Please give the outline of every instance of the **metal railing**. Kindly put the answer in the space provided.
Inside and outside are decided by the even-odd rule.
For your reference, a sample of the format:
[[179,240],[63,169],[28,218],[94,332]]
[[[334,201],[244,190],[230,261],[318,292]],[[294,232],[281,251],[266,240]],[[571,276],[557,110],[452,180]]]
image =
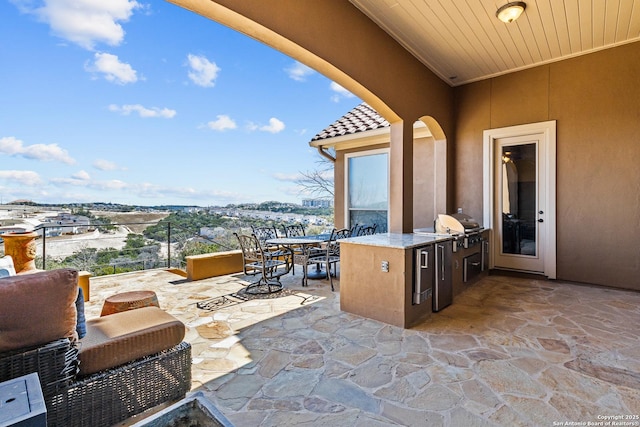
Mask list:
[[[61,228],[57,225],[44,225],[35,230],[41,235],[36,244],[39,248],[40,259],[35,259],[44,271],[48,268],[57,268],[66,266],[89,271],[94,275],[102,275],[156,268],[185,268],[184,255],[185,250],[190,250],[189,254],[203,253],[197,251],[198,242],[204,245],[198,249],[213,252],[237,249],[232,239],[228,237],[228,242],[223,242],[218,238],[210,238],[199,234],[199,230],[189,229],[167,222],[153,223],[134,222],[128,223],[90,224],[86,226],[87,232],[70,235],[52,236],[46,229]],[[126,247],[130,235],[140,236],[144,234],[131,232],[129,226],[149,226],[158,225],[166,226],[165,240],[159,241],[144,237],[142,245]],[[117,232],[112,233],[106,230],[117,229]],[[228,234],[232,237],[232,231],[228,229]]]

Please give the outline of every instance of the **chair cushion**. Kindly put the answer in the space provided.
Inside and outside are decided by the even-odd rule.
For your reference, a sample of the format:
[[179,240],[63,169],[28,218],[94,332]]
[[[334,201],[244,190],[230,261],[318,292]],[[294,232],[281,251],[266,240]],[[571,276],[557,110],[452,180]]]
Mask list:
[[16,274],[13,261],[11,256],[7,255],[1,258],[0,259],[0,278],[6,277],[15,276]]
[[86,322],[87,330],[86,336],[80,340],[81,344],[79,357],[80,361],[80,375],[86,375],[121,365],[129,362],[173,347],[181,342],[185,335],[185,325],[170,314],[155,306],[150,306],[113,314],[99,318],[91,319]]
[[76,308],[75,303],[78,291],[78,274],[76,270],[70,269],[58,269],[30,274],[13,276],[0,279],[0,352],[34,346],[47,343],[62,338],[68,338],[73,341],[77,340],[76,327]]

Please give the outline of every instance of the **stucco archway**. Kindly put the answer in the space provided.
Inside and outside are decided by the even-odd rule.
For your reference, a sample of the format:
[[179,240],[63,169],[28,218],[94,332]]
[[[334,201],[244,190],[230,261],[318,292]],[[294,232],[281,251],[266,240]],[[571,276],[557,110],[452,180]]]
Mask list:
[[[418,120],[426,125],[430,136],[426,142],[426,146],[422,147],[423,142],[414,130],[414,139],[415,143],[414,152],[414,190],[414,227],[419,228],[433,226],[433,221],[439,213],[447,213],[447,173],[448,169],[447,140],[444,130],[433,116],[423,116]],[[420,186],[428,187],[422,191],[431,199],[427,201],[419,200]]]
[[295,0],[263,0],[259,2],[240,2],[233,0],[169,0],[169,1],[238,31],[288,55],[323,74],[364,100],[391,123],[390,176],[390,232],[413,232],[413,120],[426,110],[431,117],[436,117],[442,129],[453,130],[453,94],[452,89],[403,48],[390,36],[363,14],[352,3],[331,1],[303,2]]

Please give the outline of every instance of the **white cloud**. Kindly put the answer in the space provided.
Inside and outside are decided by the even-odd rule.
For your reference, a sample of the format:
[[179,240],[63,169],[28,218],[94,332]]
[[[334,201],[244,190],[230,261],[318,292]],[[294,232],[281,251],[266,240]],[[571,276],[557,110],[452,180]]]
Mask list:
[[130,104],[119,106],[112,104],[108,107],[110,111],[122,113],[120,114],[124,115],[128,115],[134,112],[138,113],[139,117],[146,118],[173,118],[178,113],[173,109],[154,107],[148,108],[143,106],[139,104]]
[[303,177],[300,173],[294,174],[287,174],[278,172],[278,173],[271,174],[273,178],[279,181],[288,182],[295,182],[301,179],[303,179]]
[[56,144],[37,144],[25,146],[22,141],[14,137],[2,137],[0,140],[0,154],[6,154],[12,156],[20,156],[29,159],[44,161],[57,161],[68,164],[74,164],[75,160],[69,156],[68,152],[60,147]]
[[41,21],[49,25],[54,34],[91,51],[97,43],[105,43],[114,47],[122,43],[125,32],[121,25],[122,22],[127,22],[133,13],[134,9],[143,7],[137,2],[132,0],[46,0],[42,6],[36,6],[33,1],[23,0],[13,0],[14,4],[23,12],[34,15]]
[[99,170],[106,171],[108,171],[120,169],[116,164],[110,161],[102,159],[98,159],[93,163],[93,167]]
[[42,181],[38,173],[31,171],[4,170],[0,170],[0,179],[1,179],[17,183],[21,185],[30,186],[35,186],[40,185]]
[[330,82],[330,89],[335,93],[331,96],[331,100],[335,102],[339,102],[342,98],[354,98],[355,96],[349,91],[340,85],[334,82]]
[[285,69],[289,77],[294,80],[299,82],[306,81],[307,76],[314,74],[315,72],[313,69],[297,61],[290,67]]
[[227,115],[217,115],[217,120],[208,122],[207,125],[210,129],[218,131],[224,131],[230,129],[237,129],[237,123]]
[[87,172],[83,170],[81,170],[72,175],[72,178],[86,181],[91,179],[90,174]]
[[188,65],[190,69],[188,76],[192,82],[199,86],[206,87],[213,87],[218,74],[221,69],[213,62],[209,61],[206,57],[190,54],[188,56]]
[[201,200],[206,204],[223,204],[245,202],[248,200],[246,195],[232,192],[216,190],[198,190],[191,187],[174,187],[162,186],[149,183],[143,183],[130,186],[127,191],[134,193],[141,198],[165,199],[169,201],[177,199]]
[[4,137],[0,139],[0,153],[12,155],[20,154],[23,149],[23,142],[14,137]]
[[138,79],[137,72],[127,63],[120,62],[118,56],[112,54],[96,52],[94,56],[95,59],[93,63],[86,63],[85,68],[88,72],[102,73],[105,79],[111,82],[123,85],[129,83],[135,83]]
[[103,190],[118,190],[130,188],[128,184],[122,181],[118,180],[109,180],[107,181],[101,181],[92,183],[91,186],[93,188]]
[[131,186],[124,182],[119,180],[95,181],[88,179],[84,179],[74,176],[70,178],[52,178],[50,181],[55,184],[62,185],[68,185],[88,188],[90,189],[102,191],[113,190],[122,190],[127,189]]
[[71,185],[76,186],[89,187],[90,182],[85,180],[80,179],[73,177],[70,178],[52,178],[51,177],[50,182],[57,185]]
[[147,182],[144,183],[132,185],[126,190],[141,198],[147,198],[173,200],[178,199],[201,200],[207,204],[219,204],[236,203],[240,201],[246,201],[246,195],[236,193],[227,191],[213,190],[202,190],[189,187],[172,187],[153,184]]
[[261,126],[259,130],[272,133],[278,133],[284,130],[285,129],[285,125],[283,122],[276,118],[270,118],[269,121],[269,125]]

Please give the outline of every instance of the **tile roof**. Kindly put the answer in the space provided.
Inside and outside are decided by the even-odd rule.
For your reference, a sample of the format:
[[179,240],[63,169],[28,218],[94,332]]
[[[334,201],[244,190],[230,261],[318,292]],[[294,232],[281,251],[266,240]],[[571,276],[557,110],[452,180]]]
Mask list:
[[357,106],[313,137],[311,141],[323,140],[332,138],[386,127],[390,126],[389,122],[382,117],[372,108],[365,102]]

